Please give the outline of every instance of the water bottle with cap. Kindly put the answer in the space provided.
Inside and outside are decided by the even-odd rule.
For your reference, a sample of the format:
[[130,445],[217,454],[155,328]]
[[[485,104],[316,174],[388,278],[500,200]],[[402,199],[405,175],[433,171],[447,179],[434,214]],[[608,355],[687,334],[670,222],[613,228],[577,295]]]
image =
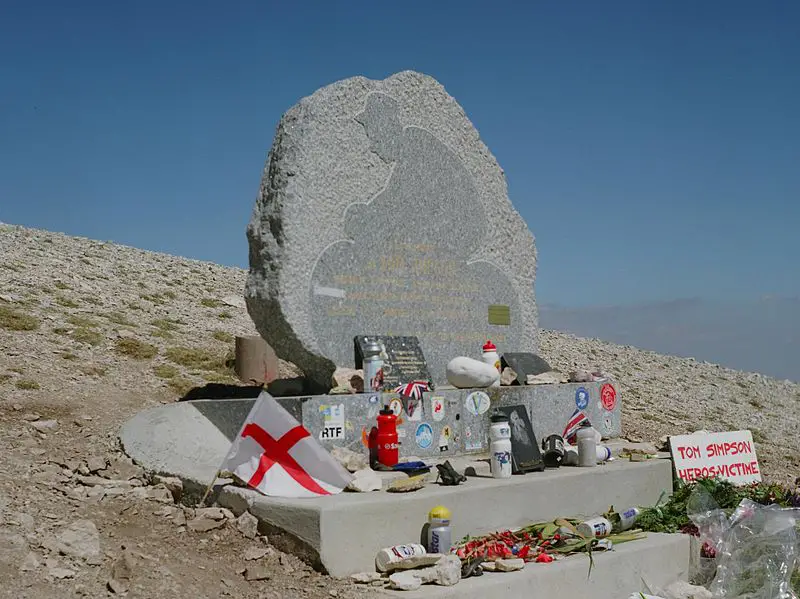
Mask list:
[[490,463],[492,476],[495,478],[510,478],[512,475],[512,455],[511,432],[508,418],[504,413],[496,412],[490,416],[491,423],[489,432],[490,442]]
[[579,428],[576,434],[576,441],[578,452],[578,466],[583,467],[593,467],[597,465],[597,445],[595,432],[588,421],[584,421]]
[[428,552],[446,554],[450,553],[452,544],[450,523],[451,515],[450,510],[443,506],[435,506],[429,513],[428,544]]

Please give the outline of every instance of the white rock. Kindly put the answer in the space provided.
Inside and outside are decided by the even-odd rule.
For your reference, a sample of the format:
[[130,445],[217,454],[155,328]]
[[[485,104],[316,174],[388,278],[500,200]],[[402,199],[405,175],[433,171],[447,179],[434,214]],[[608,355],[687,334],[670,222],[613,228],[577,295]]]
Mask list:
[[246,309],[246,306],[244,298],[239,296],[227,296],[222,298],[221,302],[227,306],[234,307],[242,309]]
[[345,447],[337,446],[330,451],[332,457],[351,473],[369,468],[369,460],[366,453],[359,453],[351,450]]
[[29,423],[35,429],[40,432],[47,432],[53,430],[58,427],[58,420],[37,420]]
[[483,571],[488,572],[495,572],[497,569],[496,561],[486,561],[488,562],[483,562],[480,566]]
[[562,373],[554,371],[550,371],[535,375],[527,375],[527,385],[548,384],[556,384],[565,383],[568,381],[568,377]]
[[245,538],[254,539],[258,534],[258,519],[249,512],[245,511],[236,520],[237,529],[242,533]]
[[380,573],[374,572],[362,572],[351,575],[351,580],[358,584],[370,584],[377,581],[380,581],[382,577]]
[[455,387],[460,388],[486,388],[490,387],[498,382],[500,378],[500,373],[492,366],[481,361],[466,357],[458,357],[453,359],[447,364],[446,373],[448,382]]
[[430,568],[425,568],[420,570],[412,571],[420,580],[423,584],[432,583],[443,586],[451,586],[457,584],[461,579],[461,561],[459,557],[455,555],[446,555],[438,561],[436,565]]
[[510,572],[524,569],[525,561],[520,558],[509,558],[507,559],[499,559],[495,562],[497,570],[503,572]]
[[59,551],[63,554],[84,559],[100,555],[100,540],[98,531],[94,523],[88,520],[79,520],[74,522],[64,529],[57,537]]
[[423,582],[417,576],[415,571],[401,571],[393,573],[389,576],[390,586],[393,589],[407,591],[411,591],[419,589]]
[[382,487],[382,479],[378,474],[370,469],[366,469],[355,472],[353,478],[346,488],[348,491],[363,492],[381,491]]
[[41,565],[37,556],[33,551],[28,553],[19,569],[24,572],[34,571],[38,569]]
[[397,570],[409,570],[426,567],[438,564],[445,555],[438,553],[429,553],[427,554],[410,556],[396,562],[391,563],[386,566],[386,571],[391,572]]

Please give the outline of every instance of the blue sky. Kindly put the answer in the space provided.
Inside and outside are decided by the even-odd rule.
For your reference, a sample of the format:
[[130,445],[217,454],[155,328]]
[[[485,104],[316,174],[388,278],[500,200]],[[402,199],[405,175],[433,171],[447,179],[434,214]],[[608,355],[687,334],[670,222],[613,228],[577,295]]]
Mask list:
[[0,20],[0,221],[55,230],[234,265],[247,266],[245,230],[278,118],[296,101],[325,84],[357,74],[379,79],[404,69],[420,70],[437,78],[458,99],[507,173],[511,199],[536,235],[540,256],[536,293],[541,303],[574,306],[638,303],[683,297],[730,298],[800,295],[798,227],[800,223],[800,3],[724,1],[460,2],[176,2],[6,2]]

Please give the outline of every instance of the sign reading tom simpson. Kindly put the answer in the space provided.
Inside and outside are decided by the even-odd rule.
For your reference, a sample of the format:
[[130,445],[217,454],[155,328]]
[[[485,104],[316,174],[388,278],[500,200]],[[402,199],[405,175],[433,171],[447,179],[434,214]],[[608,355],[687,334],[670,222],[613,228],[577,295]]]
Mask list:
[[751,432],[746,430],[740,431],[674,436],[670,438],[670,447],[677,477],[685,482],[690,482],[704,478],[720,478],[735,484],[748,484],[762,481]]

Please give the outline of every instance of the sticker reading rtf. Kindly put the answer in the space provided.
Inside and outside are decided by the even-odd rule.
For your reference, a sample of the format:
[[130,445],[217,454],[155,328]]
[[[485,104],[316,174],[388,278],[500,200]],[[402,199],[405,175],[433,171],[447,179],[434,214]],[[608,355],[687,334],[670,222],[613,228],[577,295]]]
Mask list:
[[320,411],[323,415],[323,424],[319,434],[320,441],[331,440],[339,440],[345,438],[345,420],[344,403],[337,405],[324,405],[319,407]]
[[743,485],[761,481],[761,475],[751,432],[746,430],[729,432],[676,436],[670,437],[670,447],[677,477],[686,483],[705,478],[719,478],[739,485]]

